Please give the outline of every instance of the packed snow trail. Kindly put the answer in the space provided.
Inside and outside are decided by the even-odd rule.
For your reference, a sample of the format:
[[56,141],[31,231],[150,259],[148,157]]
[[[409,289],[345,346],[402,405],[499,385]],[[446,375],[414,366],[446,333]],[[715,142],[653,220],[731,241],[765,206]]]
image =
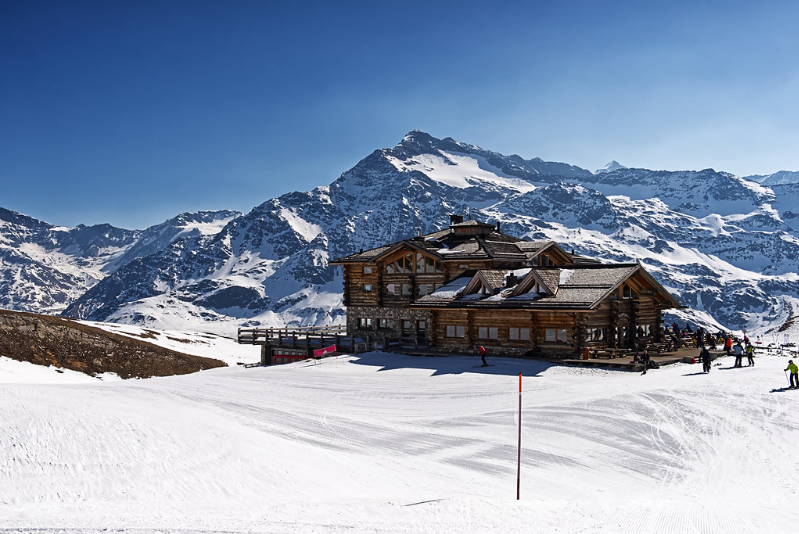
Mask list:
[[[701,373],[701,365],[672,365],[646,374],[553,366],[540,362],[494,358],[492,367],[473,370],[474,357],[425,358],[374,353],[264,368],[226,368],[178,377],[85,384],[4,384],[0,380],[0,532],[56,532],[87,534],[103,530],[193,532],[496,532],[749,533],[794,531],[799,477],[795,453],[799,438],[799,394],[769,392],[782,381],[787,358],[763,356],[753,368],[732,369],[732,358],[722,358],[711,374]],[[521,500],[515,501],[519,374],[524,375]]]

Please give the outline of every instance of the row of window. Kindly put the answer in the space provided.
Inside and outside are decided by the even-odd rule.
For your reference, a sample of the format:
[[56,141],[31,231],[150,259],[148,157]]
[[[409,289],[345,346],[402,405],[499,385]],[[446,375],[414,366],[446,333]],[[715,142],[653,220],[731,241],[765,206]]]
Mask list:
[[[524,327],[510,327],[508,331],[508,339],[515,341],[530,341],[530,328]],[[485,340],[499,340],[499,327],[478,327],[478,339]],[[451,338],[465,338],[465,326],[461,325],[446,325],[446,337]]]
[[[395,319],[383,318],[366,318],[362,317],[358,319],[358,329],[372,329],[376,323],[378,329],[394,329],[396,324]],[[409,319],[402,319],[401,322],[403,331],[410,332],[413,327],[413,320]],[[426,320],[417,320],[416,327],[418,331],[426,331]]]
[[[411,285],[406,283],[398,284],[392,283],[386,285],[386,293],[390,295],[394,295],[411,296]],[[418,284],[419,296],[423,296],[431,293],[442,286],[443,284],[426,283],[426,284]],[[364,284],[364,291],[370,292],[374,289],[372,284]]]
[[[358,321],[358,329],[372,329],[376,325],[378,329],[395,329],[396,320],[387,318],[372,318],[360,317]],[[569,343],[569,330],[564,329],[546,328],[545,333],[545,341]],[[516,341],[531,341],[531,331],[529,327],[509,327],[507,340]],[[499,327],[487,327],[479,326],[477,330],[477,338],[481,340],[499,340]],[[606,340],[606,330],[602,328],[587,328],[585,338],[586,342],[597,342]],[[445,330],[447,338],[465,338],[466,332],[466,325],[446,325]],[[636,337],[651,337],[654,328],[650,325],[642,325],[635,328]],[[413,327],[413,321],[409,319],[401,319],[403,331],[410,332]],[[617,331],[619,339],[624,339],[629,335],[628,327],[621,326]],[[416,327],[418,331],[426,331],[426,321],[418,319]]]
[[417,253],[409,253],[386,265],[386,274],[401,274],[422,273],[427,273],[432,274],[443,273],[443,264],[439,261],[417,252]]
[[[562,342],[567,343],[569,339],[569,331],[565,329],[546,328],[545,331],[545,340],[548,342]],[[510,327],[508,330],[508,339],[512,341],[530,341],[530,328],[522,327]],[[478,327],[478,339],[485,340],[499,340],[499,327]],[[602,328],[586,328],[586,341],[591,342],[604,341],[606,338],[606,331]],[[465,338],[465,326],[455,325],[446,325],[446,337],[451,338]],[[636,328],[637,337],[651,337],[654,328],[650,325],[641,325]],[[628,333],[627,327],[619,327],[618,333],[620,338],[625,338]]]
[[[424,255],[418,252],[410,252],[395,260],[385,265],[386,274],[408,274],[417,273],[438,274],[443,273],[443,263],[436,259]],[[532,259],[532,266],[550,266],[554,265],[551,259],[546,255]],[[363,267],[364,274],[370,274],[373,272],[371,267]],[[470,265],[458,265],[462,269],[468,269]]]

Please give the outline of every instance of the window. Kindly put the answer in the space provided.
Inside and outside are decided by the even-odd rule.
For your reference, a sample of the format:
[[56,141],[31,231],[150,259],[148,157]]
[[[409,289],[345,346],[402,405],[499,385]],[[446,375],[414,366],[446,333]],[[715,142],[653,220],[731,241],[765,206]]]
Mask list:
[[446,337],[451,338],[465,338],[465,326],[461,326],[447,325],[446,328]]
[[386,293],[391,295],[395,295],[396,293],[395,288],[395,284],[387,284],[386,289]]
[[402,284],[401,288],[402,294],[402,295],[406,296],[411,295],[410,286],[410,284]]
[[393,320],[385,318],[381,318],[379,319],[378,320],[378,328],[381,329],[392,329],[394,328],[394,324]]
[[372,327],[372,319],[370,318],[359,318],[358,321],[358,328],[361,329],[371,329]]
[[443,267],[441,262],[432,258],[426,258],[425,264],[425,268],[424,273],[443,273]]
[[397,273],[413,273],[413,253],[408,253],[403,257],[397,260]]
[[386,274],[409,274],[413,272],[413,253],[409,253],[404,256],[386,265]]
[[601,328],[586,328],[586,341],[603,341],[605,338],[605,330]]
[[513,341],[530,341],[530,329],[528,328],[511,327],[509,330],[509,339]]
[[365,274],[371,274],[372,272],[372,267],[364,267],[363,272]]
[[490,339],[494,340],[498,339],[498,328],[494,327],[478,327],[478,339]]
[[433,284],[420,284],[419,287],[419,295],[422,296],[432,293],[433,289]]
[[628,285],[626,283],[623,288],[623,298],[626,299],[637,299],[638,297],[637,293]]
[[372,284],[364,284],[364,291],[372,291]]
[[459,267],[459,269],[469,269],[469,265],[465,264],[460,264]]
[[545,333],[547,342],[559,342],[568,343],[568,331],[565,329],[555,329],[547,328]]

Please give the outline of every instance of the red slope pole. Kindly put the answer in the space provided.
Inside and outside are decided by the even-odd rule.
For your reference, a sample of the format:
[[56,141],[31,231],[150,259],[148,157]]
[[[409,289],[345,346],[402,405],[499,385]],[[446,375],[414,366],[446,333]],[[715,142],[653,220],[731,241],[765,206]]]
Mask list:
[[519,373],[519,412],[518,445],[517,468],[517,500],[521,499],[520,498],[520,469],[521,453],[522,421],[522,373]]

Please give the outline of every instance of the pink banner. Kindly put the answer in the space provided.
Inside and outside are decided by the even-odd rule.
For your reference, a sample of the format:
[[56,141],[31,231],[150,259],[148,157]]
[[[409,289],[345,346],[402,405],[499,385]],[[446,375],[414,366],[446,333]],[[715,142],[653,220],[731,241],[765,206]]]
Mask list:
[[336,345],[332,345],[321,349],[318,349],[314,350],[314,357],[319,358],[323,357],[336,352]]

